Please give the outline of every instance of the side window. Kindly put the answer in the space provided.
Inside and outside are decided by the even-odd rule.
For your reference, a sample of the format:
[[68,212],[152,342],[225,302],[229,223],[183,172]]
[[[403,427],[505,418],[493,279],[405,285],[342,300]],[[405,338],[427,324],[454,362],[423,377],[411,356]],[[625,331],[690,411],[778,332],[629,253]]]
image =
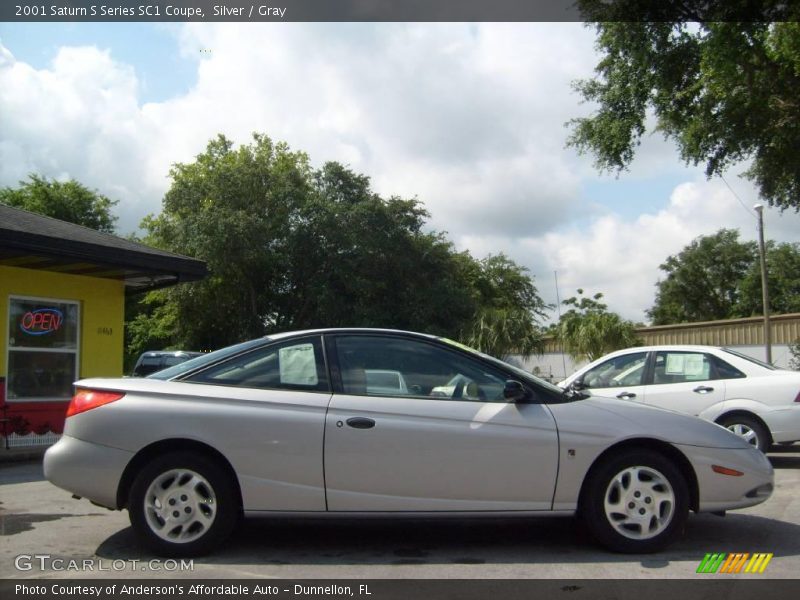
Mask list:
[[246,353],[210,367],[184,380],[189,382],[263,389],[278,389],[316,391],[325,391],[329,389],[320,341],[317,337],[274,344]]
[[731,379],[746,378],[745,374],[725,361],[713,355],[713,360],[717,373],[719,379]]
[[487,402],[505,402],[503,395],[505,374],[459,353],[419,341],[387,336],[341,336],[336,338],[336,346],[344,393],[358,395],[393,396]]
[[712,369],[710,357],[706,353],[676,352],[659,351],[656,355],[654,370],[653,383],[658,384],[680,383],[715,379]]
[[634,386],[642,384],[647,356],[647,352],[637,352],[612,358],[596,366],[585,373],[582,379],[583,385],[588,388],[600,388]]

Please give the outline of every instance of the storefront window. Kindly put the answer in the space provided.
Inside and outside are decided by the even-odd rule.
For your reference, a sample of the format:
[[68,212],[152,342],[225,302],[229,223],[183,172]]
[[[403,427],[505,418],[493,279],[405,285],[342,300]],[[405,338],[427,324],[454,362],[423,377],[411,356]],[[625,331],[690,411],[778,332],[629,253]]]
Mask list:
[[68,399],[72,393],[72,383],[77,378],[78,352],[79,308],[78,303],[56,300],[21,298],[10,298],[8,332],[8,401]]

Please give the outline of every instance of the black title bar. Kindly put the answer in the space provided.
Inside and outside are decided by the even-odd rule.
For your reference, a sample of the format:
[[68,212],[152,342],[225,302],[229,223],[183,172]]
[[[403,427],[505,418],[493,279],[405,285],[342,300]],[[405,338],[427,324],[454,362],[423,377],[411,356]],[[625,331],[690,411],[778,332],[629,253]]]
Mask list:
[[94,0],[3,0],[0,4],[0,21],[15,22],[59,21],[96,22],[132,22],[163,21],[198,22],[260,22],[510,22],[628,21],[685,22],[730,21],[752,22],[800,21],[800,2],[796,0],[165,0],[110,0],[106,2]]

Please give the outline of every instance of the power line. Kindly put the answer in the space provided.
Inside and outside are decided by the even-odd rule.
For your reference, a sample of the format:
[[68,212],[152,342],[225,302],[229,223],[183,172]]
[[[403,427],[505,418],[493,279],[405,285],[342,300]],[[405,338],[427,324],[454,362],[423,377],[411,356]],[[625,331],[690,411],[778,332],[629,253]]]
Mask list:
[[722,174],[720,174],[720,178],[725,184],[737,200],[747,213],[751,215],[752,217],[757,218],[757,215],[749,208],[747,206],[728,183]]

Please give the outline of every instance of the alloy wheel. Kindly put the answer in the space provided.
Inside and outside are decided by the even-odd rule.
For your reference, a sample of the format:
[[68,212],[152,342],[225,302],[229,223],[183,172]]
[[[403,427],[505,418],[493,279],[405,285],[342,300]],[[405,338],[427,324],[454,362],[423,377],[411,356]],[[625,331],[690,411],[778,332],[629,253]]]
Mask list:
[[205,535],[213,524],[217,514],[217,501],[213,488],[206,478],[191,469],[172,469],[161,474],[152,481],[144,496],[144,510],[146,522],[153,533],[161,539],[174,543],[189,543]]
[[654,468],[645,466],[632,466],[624,469],[612,478],[607,488],[604,498],[604,510],[609,523],[618,533],[627,538],[637,540],[646,540],[657,536],[668,527],[674,515],[676,502],[675,492],[666,476]]

